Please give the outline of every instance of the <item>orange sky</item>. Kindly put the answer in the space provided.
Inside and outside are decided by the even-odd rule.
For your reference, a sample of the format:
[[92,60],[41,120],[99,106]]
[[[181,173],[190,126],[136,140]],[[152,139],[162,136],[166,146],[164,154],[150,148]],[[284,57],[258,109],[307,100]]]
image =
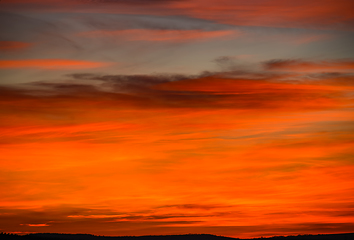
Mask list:
[[[138,0],[129,2],[121,0],[105,4],[64,1],[28,1],[27,9],[23,8],[24,1],[4,1],[0,2],[7,10],[0,18],[13,22],[14,28],[5,27],[0,36],[0,191],[0,231],[24,234],[33,232],[84,233],[113,236],[205,233],[244,238],[280,235],[315,234],[352,232],[354,228],[354,57],[351,45],[353,13],[348,11],[351,1],[304,1],[254,1],[238,4],[225,0],[219,5],[211,0],[203,4],[199,1],[155,1],[148,7]],[[84,13],[74,13],[76,4],[82,4]]]
[[2,115],[1,176],[2,206],[1,215],[7,231],[40,232],[86,232],[109,235],[199,233],[205,232],[230,236],[250,237],[280,234],[349,232],[353,222],[352,207],[354,181],[352,174],[354,167],[351,157],[353,153],[353,100],[348,96],[354,87],[311,83],[301,84],[275,82],[266,80],[242,80],[209,77],[154,85],[155,92],[146,89],[138,96],[127,97],[105,92],[98,93],[82,86],[72,93],[73,86],[61,87],[63,91],[59,96],[48,90],[37,97],[23,90],[7,89],[1,100]]

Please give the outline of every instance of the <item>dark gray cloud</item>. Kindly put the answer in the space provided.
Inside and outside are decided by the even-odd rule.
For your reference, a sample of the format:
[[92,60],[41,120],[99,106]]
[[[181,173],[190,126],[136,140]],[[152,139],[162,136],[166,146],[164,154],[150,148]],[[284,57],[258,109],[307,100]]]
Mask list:
[[[137,213],[135,212],[118,212],[107,209],[102,209],[68,206],[62,205],[64,206],[46,207],[40,209],[0,209],[0,225],[3,225],[6,221],[7,231],[13,231],[30,232],[36,230],[50,232],[59,232],[59,228],[62,233],[74,231],[73,230],[72,226],[75,226],[75,231],[81,232],[79,231],[87,232],[88,227],[96,234],[103,229],[108,230],[113,228],[117,230],[124,230],[127,228],[157,228],[155,227],[177,224],[182,224],[187,226],[190,224],[199,222],[200,221],[183,220],[183,218],[196,217],[199,216],[188,215],[160,214],[155,214],[149,211]],[[37,224],[46,224],[48,227],[37,229],[39,228],[34,229],[29,225],[35,225]]]
[[[338,223],[325,222],[315,223],[302,223],[256,225],[250,226],[245,225],[231,226],[188,226],[199,221],[183,220],[186,217],[194,217],[191,215],[156,215],[151,212],[137,213],[121,212],[117,212],[106,209],[101,209],[85,207],[65,206],[45,207],[40,210],[30,209],[0,209],[0,225],[6,224],[8,232],[44,232],[52,233],[59,232],[63,233],[80,232],[86,232],[89,228],[91,234],[119,235],[122,236],[129,234],[134,231],[135,235],[150,235],[158,232],[161,234],[210,233],[208,234],[225,235],[256,236],[260,234],[267,236],[295,234],[305,234],[338,232],[351,232],[354,227],[353,223],[340,222]],[[40,227],[30,227],[34,224],[45,224],[48,226]],[[125,215],[125,217],[119,217],[119,215]]]
[[330,72],[323,72],[319,73],[315,73],[305,74],[304,73],[303,80],[307,80],[315,84],[315,81],[318,80],[323,84],[333,85],[352,86],[354,85],[354,73],[350,73]]
[[344,59],[330,60],[316,61],[312,61],[301,59],[274,59],[269,61],[265,61],[263,64],[266,70],[308,70],[327,71],[331,71],[332,69],[353,70],[354,68],[354,60],[352,59]]
[[[224,108],[242,109],[255,108],[263,109],[282,108],[287,102],[294,108],[302,109],[304,107],[312,108],[335,107],[337,100],[346,98],[345,93],[338,90],[329,90],[304,87],[298,88],[303,83],[315,85],[328,80],[304,81],[295,81],[282,80],[289,75],[275,74],[268,72],[249,72],[241,70],[222,73],[216,73],[206,72],[199,75],[169,75],[165,74],[147,75],[111,75],[82,73],[72,74],[68,76],[71,80],[55,82],[34,82],[21,88],[2,88],[4,94],[0,97],[4,101],[11,98],[22,99],[30,99],[41,102],[38,106],[44,106],[49,104],[46,98],[51,101],[58,100],[54,105],[59,106],[65,99],[73,101],[72,107],[76,106],[75,102],[83,101],[92,104],[96,102],[114,103],[118,106],[141,108]],[[350,77],[345,81],[353,81]]]
[[68,76],[72,78],[78,80],[94,80],[101,81],[103,86],[111,87],[114,90],[118,92],[134,92],[149,91],[150,88],[155,85],[165,83],[195,78],[199,76],[177,75],[168,74],[152,75],[106,75],[88,74],[82,73],[84,74],[72,74]]

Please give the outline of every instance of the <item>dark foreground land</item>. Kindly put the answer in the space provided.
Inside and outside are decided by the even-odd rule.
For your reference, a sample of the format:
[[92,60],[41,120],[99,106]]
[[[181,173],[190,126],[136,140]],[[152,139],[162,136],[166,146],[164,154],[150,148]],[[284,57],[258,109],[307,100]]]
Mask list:
[[[42,233],[23,235],[0,233],[0,239],[19,240],[84,240],[245,240],[247,239],[234,238],[219,236],[212,235],[208,234],[190,234],[184,235],[148,236],[139,236],[135,237],[133,236],[115,237],[105,236],[98,236],[87,234],[64,234],[46,233]],[[343,234],[330,234],[310,235],[286,236],[279,236],[264,238],[252,238],[255,240],[295,240],[354,240],[354,233],[345,233]]]

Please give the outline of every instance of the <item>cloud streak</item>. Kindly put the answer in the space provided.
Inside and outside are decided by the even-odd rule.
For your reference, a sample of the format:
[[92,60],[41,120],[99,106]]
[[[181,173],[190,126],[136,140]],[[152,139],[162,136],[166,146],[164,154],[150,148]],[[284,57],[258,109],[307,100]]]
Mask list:
[[96,68],[106,66],[111,64],[112,63],[96,62],[79,60],[59,59],[30,59],[26,60],[0,60],[0,68],[7,69],[26,68],[49,69],[75,69]]
[[105,36],[106,37],[122,39],[126,41],[142,41],[163,42],[167,41],[176,42],[185,42],[199,40],[206,40],[216,38],[222,39],[225,38],[231,38],[237,36],[237,32],[232,30],[216,31],[187,30],[166,30],[132,29],[127,30],[107,31],[100,31],[86,32],[79,34],[83,36],[94,37],[92,36],[99,37]]
[[[200,225],[191,228],[187,225],[199,224],[202,222],[187,220],[193,216],[186,215],[182,216],[170,215],[151,215],[151,213],[142,214],[142,218],[138,215],[130,215],[126,213],[121,213],[109,212],[109,210],[101,210],[101,212],[108,215],[75,216],[71,216],[69,212],[93,212],[96,214],[101,214],[99,210],[95,210],[71,207],[63,207],[61,213],[57,211],[57,208],[48,208],[41,210],[26,210],[18,211],[10,209],[3,213],[13,215],[10,221],[13,226],[13,230],[19,221],[15,218],[26,215],[28,218],[24,221],[31,222],[45,221],[47,223],[20,223],[21,228],[29,232],[36,230],[34,229],[45,227],[46,232],[54,232],[61,228],[65,229],[65,234],[71,231],[70,225],[75,224],[77,228],[82,229],[86,224],[92,227],[94,234],[102,234],[99,226],[104,225],[109,226],[111,235],[116,235],[120,233],[127,233],[132,230],[137,232],[137,235],[144,235],[151,234],[165,226],[162,234],[179,234],[184,232],[187,228],[193,233],[197,233],[204,232],[208,229],[213,234],[229,233],[233,232],[242,237],[250,237],[255,236],[260,233],[267,236],[278,235],[284,233],[297,233],[300,229],[303,234],[315,232],[336,233],[349,232],[353,224],[349,223],[305,223],[301,224],[293,223],[289,223],[282,225],[257,224],[252,226],[246,226],[242,225],[236,226],[215,226],[213,227]],[[124,216],[118,221],[117,216]],[[185,220],[176,220],[178,217]],[[122,220],[124,217],[126,220]]]
[[180,15],[216,21],[224,24],[254,26],[319,28],[332,29],[338,27],[344,29],[352,29],[353,17],[349,9],[353,7],[352,0],[342,0],[336,1],[332,0],[322,1],[317,0],[309,2],[302,0],[295,3],[276,0],[258,0],[246,3],[239,0],[223,0],[221,6],[219,1],[213,0],[204,1],[196,0],[189,1],[165,0],[154,0],[148,5],[143,1],[139,0],[129,1],[124,0],[90,1],[71,1],[67,0],[47,2],[43,1],[9,1],[5,0],[2,4],[7,8],[19,8],[25,3],[28,8],[37,10],[42,9],[48,11],[58,11],[59,9],[72,12],[76,12],[79,10],[69,10],[72,6],[81,7],[81,11],[85,11],[92,12],[93,10],[101,12],[158,15]]
[[330,72],[341,71],[354,72],[354,61],[350,60],[328,61],[321,61],[317,62],[313,61],[295,60],[272,60],[264,63],[267,70],[272,70],[295,71],[306,72],[312,72],[325,71]]
[[14,51],[23,50],[28,48],[32,45],[31,44],[26,42],[12,41],[0,41],[0,51]]

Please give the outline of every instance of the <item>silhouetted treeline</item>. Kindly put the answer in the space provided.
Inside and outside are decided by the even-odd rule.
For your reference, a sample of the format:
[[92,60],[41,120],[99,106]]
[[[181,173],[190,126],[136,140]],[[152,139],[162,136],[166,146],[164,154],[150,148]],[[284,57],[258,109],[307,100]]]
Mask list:
[[[98,236],[87,234],[69,234],[47,233],[38,233],[34,234],[20,235],[4,233],[0,233],[0,239],[19,240],[81,240],[245,240],[247,239],[233,238],[213,235],[207,234],[198,234],[176,235],[165,235],[143,236],[124,236],[120,237],[102,236]],[[309,235],[287,236],[279,236],[264,238],[253,238],[253,240],[315,240],[354,240],[354,233],[346,233],[344,234],[329,234]]]

